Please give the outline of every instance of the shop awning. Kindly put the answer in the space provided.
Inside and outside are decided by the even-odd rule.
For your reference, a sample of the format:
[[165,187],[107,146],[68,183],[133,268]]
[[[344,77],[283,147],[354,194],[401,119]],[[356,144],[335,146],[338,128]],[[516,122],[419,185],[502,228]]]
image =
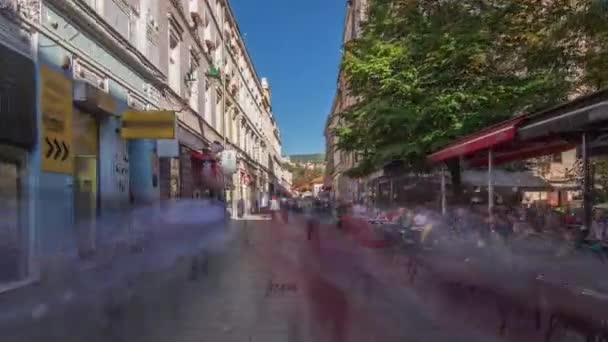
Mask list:
[[606,122],[608,122],[608,90],[604,90],[586,96],[582,96],[572,101],[550,109],[533,114],[526,124],[518,128],[518,136],[522,139],[534,139],[559,134],[567,134],[585,131],[594,131],[605,130]]
[[[525,142],[514,142],[498,147],[494,149],[494,163],[498,165],[519,160],[524,160],[567,151],[576,147],[576,145],[568,141],[555,137],[552,139],[531,141]],[[478,153],[470,156],[465,161],[468,166],[475,167],[487,166],[488,161],[486,152],[482,151]]]
[[469,160],[469,164],[473,166],[479,166],[487,163],[487,150],[492,149],[495,154],[495,160],[496,164],[517,160],[521,160],[564,151],[576,146],[581,132],[586,131],[608,131],[608,89],[586,96],[580,97],[570,102],[538,112],[522,115],[487,128],[455,141],[444,148],[430,155],[428,159],[434,162],[439,162],[461,157]]
[[520,116],[487,128],[478,132],[458,140],[444,148],[430,155],[429,159],[434,162],[438,162],[445,161],[450,159],[468,155],[513,141],[517,131],[517,125],[525,119],[525,116]]

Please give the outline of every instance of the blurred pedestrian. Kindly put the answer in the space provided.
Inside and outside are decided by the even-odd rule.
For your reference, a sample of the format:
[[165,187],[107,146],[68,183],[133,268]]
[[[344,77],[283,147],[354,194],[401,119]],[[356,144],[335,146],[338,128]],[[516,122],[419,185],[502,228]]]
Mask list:
[[239,218],[242,218],[244,215],[245,207],[245,203],[243,199],[242,198],[238,200],[237,205],[237,214]]
[[278,200],[275,195],[271,198],[270,205],[270,209],[273,221],[277,220],[278,216],[277,218],[278,211],[280,210],[280,205]]
[[289,221],[289,213],[287,203],[285,202],[284,204],[280,206],[281,213],[282,219],[284,223],[288,223]]
[[606,224],[604,219],[604,215],[602,211],[598,209],[595,209],[590,231],[588,237],[587,235],[587,240],[594,241],[594,242],[603,241],[605,237],[606,229]]

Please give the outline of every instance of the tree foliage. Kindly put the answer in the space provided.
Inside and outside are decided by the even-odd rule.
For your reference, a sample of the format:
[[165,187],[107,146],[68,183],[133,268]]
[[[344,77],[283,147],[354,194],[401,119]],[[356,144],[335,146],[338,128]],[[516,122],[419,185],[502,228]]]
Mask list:
[[370,0],[367,17],[360,37],[346,44],[342,64],[343,75],[349,83],[349,94],[359,99],[359,103],[340,115],[340,123],[336,129],[338,148],[359,153],[363,160],[350,174],[362,175],[390,160],[403,159],[413,167],[420,165],[426,155],[458,137],[514,115],[563,102],[571,95],[601,88],[608,82],[608,49],[608,18],[598,3],[590,0],[442,0]]
[[311,182],[315,179],[323,176],[323,168],[310,168],[305,166],[299,165],[290,166],[290,170],[293,175],[293,188],[299,191],[308,191],[312,189]]

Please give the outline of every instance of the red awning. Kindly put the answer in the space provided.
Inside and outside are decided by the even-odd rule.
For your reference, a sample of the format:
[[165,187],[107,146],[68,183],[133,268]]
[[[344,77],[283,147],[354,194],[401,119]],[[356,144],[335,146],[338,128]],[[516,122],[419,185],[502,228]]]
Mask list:
[[517,125],[523,121],[526,116],[520,116],[495,125],[460,139],[449,145],[441,150],[431,154],[428,158],[434,162],[439,162],[458,157],[469,155],[482,150],[486,150],[505,143],[513,141],[516,135]]
[[[524,160],[533,158],[563,152],[575,148],[577,145],[557,137],[553,139],[549,138],[535,141],[516,142],[503,146],[494,150],[494,164],[498,165],[501,164],[519,160]],[[488,163],[487,154],[481,153],[469,157],[467,162],[470,167],[474,167],[487,166]]]

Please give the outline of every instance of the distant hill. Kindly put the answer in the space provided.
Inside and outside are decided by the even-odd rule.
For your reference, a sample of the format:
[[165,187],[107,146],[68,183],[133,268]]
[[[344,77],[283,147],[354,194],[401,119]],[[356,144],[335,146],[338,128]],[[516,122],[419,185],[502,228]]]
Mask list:
[[325,160],[325,156],[322,152],[318,154],[307,154],[289,155],[290,160],[294,163],[303,162],[322,162]]

